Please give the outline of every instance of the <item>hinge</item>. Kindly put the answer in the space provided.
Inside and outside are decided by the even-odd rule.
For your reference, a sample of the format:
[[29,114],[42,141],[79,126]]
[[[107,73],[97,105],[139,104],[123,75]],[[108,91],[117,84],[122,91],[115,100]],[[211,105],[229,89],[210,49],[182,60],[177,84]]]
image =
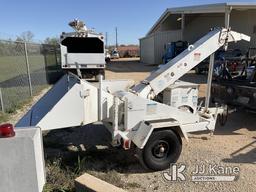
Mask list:
[[88,89],[86,90],[81,90],[80,92],[80,96],[84,98],[85,98],[90,95],[90,90]]

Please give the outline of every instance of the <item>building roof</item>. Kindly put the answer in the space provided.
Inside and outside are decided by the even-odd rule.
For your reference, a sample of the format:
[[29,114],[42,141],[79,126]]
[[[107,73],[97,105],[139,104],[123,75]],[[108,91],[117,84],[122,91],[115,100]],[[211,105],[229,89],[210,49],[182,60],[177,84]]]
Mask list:
[[150,35],[158,25],[164,21],[170,14],[187,14],[206,13],[225,13],[228,7],[229,8],[233,10],[235,9],[242,10],[252,9],[256,9],[256,2],[227,2],[225,3],[209,4],[190,6],[181,7],[167,8],[165,11],[151,28],[147,34],[146,36]]

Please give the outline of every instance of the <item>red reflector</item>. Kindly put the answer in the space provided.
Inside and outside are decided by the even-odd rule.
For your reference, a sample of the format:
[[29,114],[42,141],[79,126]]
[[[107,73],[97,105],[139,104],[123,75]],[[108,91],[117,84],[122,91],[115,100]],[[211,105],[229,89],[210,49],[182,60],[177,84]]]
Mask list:
[[123,147],[125,150],[130,149],[130,144],[131,144],[130,140],[124,140],[123,145]]
[[0,125],[0,138],[12,137],[16,135],[15,134],[14,129],[12,124],[6,123],[8,124],[4,124]]

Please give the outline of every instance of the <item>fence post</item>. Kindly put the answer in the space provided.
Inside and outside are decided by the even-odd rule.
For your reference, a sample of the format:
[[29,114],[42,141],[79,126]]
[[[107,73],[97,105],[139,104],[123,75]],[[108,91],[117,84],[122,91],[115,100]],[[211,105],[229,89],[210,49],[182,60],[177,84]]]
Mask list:
[[3,99],[2,90],[0,87],[0,97],[1,109],[4,114],[5,112]]
[[33,95],[32,90],[32,86],[30,73],[29,62],[27,48],[27,44],[28,43],[24,42],[24,46],[25,54],[26,63],[27,73],[29,86],[30,96],[32,96]]

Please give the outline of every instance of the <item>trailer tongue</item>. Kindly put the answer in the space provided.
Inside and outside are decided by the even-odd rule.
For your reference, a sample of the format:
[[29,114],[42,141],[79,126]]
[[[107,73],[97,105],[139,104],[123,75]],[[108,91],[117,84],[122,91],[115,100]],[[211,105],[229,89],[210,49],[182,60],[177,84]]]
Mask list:
[[[99,121],[103,122],[112,135],[112,145],[121,145],[126,149],[130,149],[132,145],[137,148],[138,156],[143,164],[148,168],[154,170],[163,170],[178,159],[181,152],[182,144],[181,136],[188,140],[187,133],[205,130],[214,131],[217,115],[223,111],[221,108],[208,108],[209,96],[209,92],[211,84],[211,73],[213,66],[213,53],[222,46],[226,47],[229,42],[236,42],[242,40],[250,41],[250,37],[224,28],[222,29],[214,29],[179,55],[156,71],[152,72],[150,76],[140,83],[132,88],[132,82],[127,80],[103,80],[100,77],[98,83],[90,83],[70,73],[66,75],[37,103],[30,110],[16,125],[16,133],[22,130],[18,127],[37,127],[43,130],[49,130],[68,127],[72,127],[84,125]],[[197,105],[197,86],[190,86],[186,83],[177,80],[210,55],[212,55],[210,69],[208,87],[209,85],[205,107]],[[158,94],[167,89],[170,94],[164,94],[163,103],[157,102],[155,98]],[[185,106],[195,110],[183,110]],[[178,99],[181,104],[177,105]]]

